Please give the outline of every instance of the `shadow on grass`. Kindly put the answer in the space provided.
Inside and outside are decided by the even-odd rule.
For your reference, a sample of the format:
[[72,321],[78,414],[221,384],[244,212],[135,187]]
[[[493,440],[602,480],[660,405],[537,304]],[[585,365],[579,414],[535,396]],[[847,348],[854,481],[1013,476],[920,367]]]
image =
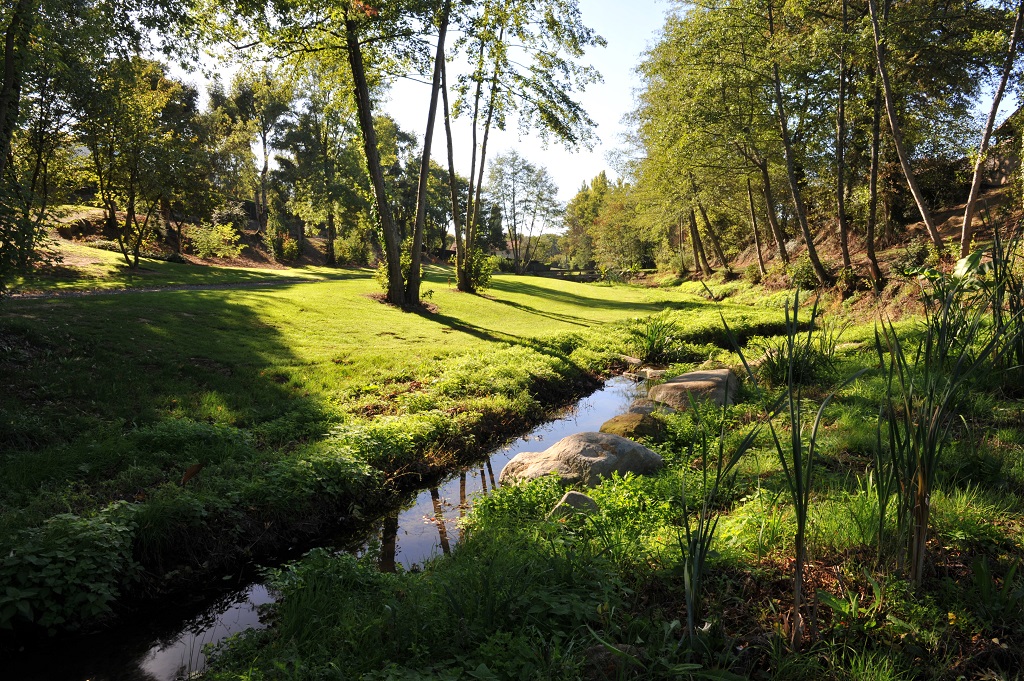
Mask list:
[[[607,298],[593,297],[545,287],[527,282],[525,278],[510,280],[506,278],[492,280],[490,288],[499,291],[555,301],[563,304],[609,310],[628,310],[640,313],[657,313],[665,309],[682,310],[693,308],[695,304],[681,301],[639,302],[612,300]],[[522,305],[503,300],[496,301],[518,307]],[[535,311],[535,307],[521,306],[526,310]]]
[[167,423],[172,429],[184,420],[251,430],[262,426],[261,442],[304,438],[327,417],[320,400],[295,386],[287,368],[301,364],[276,328],[261,319],[255,308],[233,302],[226,295],[155,293],[51,300],[6,301],[0,321],[0,334],[18,340],[20,350],[0,362],[0,379],[7,387],[0,399],[0,408],[7,417],[0,424],[0,448],[10,453],[3,466],[1,487],[20,498],[33,488],[59,488],[68,480],[102,487],[134,466],[160,469],[167,480],[179,480],[184,469],[196,462],[190,453],[147,450],[131,435],[140,429]]

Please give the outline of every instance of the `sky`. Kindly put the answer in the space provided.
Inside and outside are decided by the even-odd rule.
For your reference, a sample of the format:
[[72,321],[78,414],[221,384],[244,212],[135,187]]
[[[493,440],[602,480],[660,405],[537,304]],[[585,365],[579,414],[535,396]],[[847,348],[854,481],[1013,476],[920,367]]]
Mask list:
[[[597,124],[595,132],[600,141],[591,151],[584,148],[568,150],[553,141],[546,149],[535,132],[521,137],[515,119],[509,119],[506,131],[492,131],[488,147],[488,158],[513,148],[532,163],[546,167],[559,189],[559,199],[565,203],[574,196],[584,182],[588,182],[602,170],[607,170],[610,177],[616,177],[607,154],[621,145],[622,136],[626,129],[621,120],[634,106],[634,93],[641,83],[634,70],[640,62],[642,52],[655,44],[672,3],[665,0],[579,0],[584,23],[606,39],[608,46],[591,48],[584,59],[601,73],[604,82],[589,86],[577,99]],[[393,117],[402,129],[422,137],[426,126],[426,113],[429,102],[429,85],[401,79],[394,84],[384,110]],[[464,120],[453,125],[456,172],[468,176],[470,157],[470,125]],[[438,117],[431,157],[443,167],[447,167],[447,159],[443,123]]]

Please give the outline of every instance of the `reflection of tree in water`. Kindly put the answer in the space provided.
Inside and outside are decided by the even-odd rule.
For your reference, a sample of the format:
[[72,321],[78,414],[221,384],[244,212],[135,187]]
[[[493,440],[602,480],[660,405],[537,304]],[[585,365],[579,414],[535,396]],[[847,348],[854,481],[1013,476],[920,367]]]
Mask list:
[[442,551],[444,555],[450,555],[451,550],[440,497],[438,487],[430,488],[430,493],[433,505],[434,513],[434,522],[438,528],[440,544]]
[[378,567],[383,572],[396,572],[397,533],[399,524],[398,512],[397,511],[384,518],[382,529],[380,556],[378,560]]

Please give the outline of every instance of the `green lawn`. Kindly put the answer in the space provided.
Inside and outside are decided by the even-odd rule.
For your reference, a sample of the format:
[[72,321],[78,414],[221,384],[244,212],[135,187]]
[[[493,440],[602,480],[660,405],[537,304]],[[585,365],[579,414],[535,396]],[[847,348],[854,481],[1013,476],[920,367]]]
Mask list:
[[64,293],[90,291],[110,291],[126,289],[270,283],[277,282],[329,280],[351,276],[351,272],[319,267],[299,267],[274,269],[196,265],[141,258],[139,269],[128,268],[120,253],[101,249],[62,239],[55,242],[55,252],[61,257],[58,262],[38,269],[32,273],[13,278],[7,285],[13,294]]
[[[462,294],[449,287],[450,270],[434,267],[426,273],[432,311],[405,312],[380,303],[369,271],[335,270],[327,281],[231,289],[114,293],[76,297],[4,300],[0,309],[0,379],[8,388],[0,397],[0,556],[0,575],[16,580],[19,591],[0,597],[0,623],[26,619],[57,629],[94,620],[131,580],[140,564],[149,576],[140,583],[150,589],[154,574],[187,580],[192,573],[237,561],[241,552],[257,545],[266,549],[341,518],[372,514],[384,503],[390,480],[408,481],[472,454],[539,419],[546,409],[594,387],[594,376],[615,366],[627,347],[623,322],[670,308],[683,329],[687,363],[704,361],[725,345],[717,309],[700,297],[677,290],[590,285],[539,278],[498,276],[484,296]],[[736,330],[749,335],[778,329],[781,311],[726,304],[722,308]],[[161,263],[162,283],[245,283],[236,270],[201,269]],[[91,581],[106,584],[86,608],[45,594]],[[67,564],[85,555],[97,558],[95,570],[74,576]],[[203,469],[184,485],[182,475],[201,463]],[[245,273],[262,281],[263,271]]]

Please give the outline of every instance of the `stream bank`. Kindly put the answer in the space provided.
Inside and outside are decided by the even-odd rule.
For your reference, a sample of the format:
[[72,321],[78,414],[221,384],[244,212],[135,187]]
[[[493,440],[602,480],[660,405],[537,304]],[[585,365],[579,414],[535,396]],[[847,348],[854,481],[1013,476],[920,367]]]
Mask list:
[[[170,681],[205,665],[202,647],[243,630],[260,626],[257,607],[273,598],[255,578],[257,573],[251,566],[245,572],[224,576],[221,588],[193,594],[191,598],[161,603],[157,611],[137,612],[116,628],[97,634],[53,641],[46,647],[33,647],[11,657],[6,667],[17,679],[67,681]],[[620,413],[639,395],[636,382],[622,376],[609,379],[601,388],[505,446],[495,450],[472,466],[464,467],[407,497],[405,504],[372,525],[361,538],[326,537],[318,544],[359,552],[371,542],[380,543],[381,569],[414,569],[430,558],[447,552],[460,539],[458,522],[474,498],[493,489],[503,464],[520,452],[546,448],[563,437],[578,432],[598,430],[603,422]]]

